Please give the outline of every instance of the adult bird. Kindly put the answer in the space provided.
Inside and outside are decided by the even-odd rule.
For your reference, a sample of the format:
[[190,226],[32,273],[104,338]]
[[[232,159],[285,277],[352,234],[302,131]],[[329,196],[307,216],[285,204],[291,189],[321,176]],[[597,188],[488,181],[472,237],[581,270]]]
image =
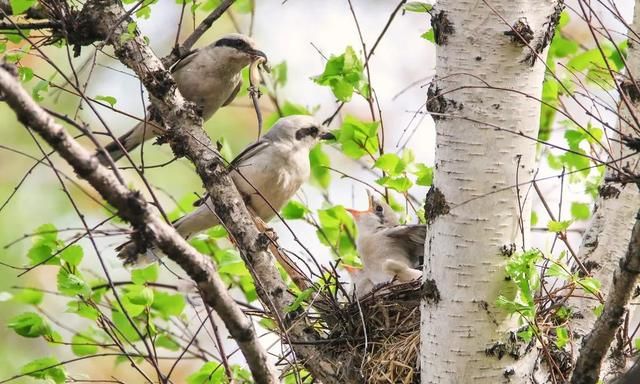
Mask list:
[[[241,70],[256,60],[267,60],[266,54],[256,48],[256,44],[250,37],[239,34],[230,34],[224,36],[206,47],[192,51],[177,62],[171,69],[172,74],[179,90],[185,99],[195,103],[201,112],[204,121],[208,120],[220,107],[230,104],[235,98],[242,86]],[[128,153],[145,141],[162,134],[165,130],[161,122],[151,117],[148,121],[140,123],[117,139]],[[104,147],[115,162],[125,155],[117,141],[113,141]],[[104,152],[99,151],[95,154],[104,165],[108,162]]]
[[347,209],[354,218],[358,231],[356,246],[363,265],[361,280],[368,279],[372,286],[391,281],[395,278],[401,281],[408,281],[422,276],[419,270],[412,269],[419,266],[421,260],[424,256],[424,245],[426,234],[426,225],[416,224],[401,225],[396,214],[389,205],[369,194],[369,206],[367,210],[362,211]]
[[[321,140],[334,139],[333,135],[327,131],[309,115],[293,115],[279,119],[269,131],[257,141],[245,148],[230,164],[230,176],[244,199],[247,206],[254,214],[265,222],[271,220],[281,208],[310,177],[309,151]],[[191,212],[174,222],[174,227],[183,237],[188,238],[220,223],[214,212],[214,206],[211,197],[207,197]],[[119,257],[127,264],[144,264],[155,260],[160,256],[153,248],[141,255],[135,243],[130,241],[117,248]]]

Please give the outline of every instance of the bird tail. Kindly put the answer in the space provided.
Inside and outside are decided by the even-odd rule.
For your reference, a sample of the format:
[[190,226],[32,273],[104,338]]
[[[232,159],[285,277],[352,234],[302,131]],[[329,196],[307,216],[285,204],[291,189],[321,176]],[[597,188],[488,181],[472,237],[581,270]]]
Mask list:
[[[153,122],[140,122],[133,128],[118,138],[117,141],[113,141],[105,146],[105,149],[108,154],[113,160],[115,162],[124,156],[126,152],[131,152],[144,141],[149,140],[149,139],[158,135],[158,131]],[[99,150],[94,154],[102,164],[105,165],[109,163],[107,155]]]
[[388,259],[383,262],[383,270],[388,273],[395,275],[399,282],[407,282],[418,279],[422,277],[422,272],[418,270],[414,269],[410,267],[406,264],[402,262],[392,259]]
[[[220,223],[214,213],[210,199],[200,205],[193,211],[176,220],[172,223],[177,232],[186,239]],[[130,240],[118,246],[115,250],[118,252],[117,257],[122,260],[125,266],[143,266],[158,260],[165,255],[161,251],[154,247],[147,249],[142,248],[134,241]]]

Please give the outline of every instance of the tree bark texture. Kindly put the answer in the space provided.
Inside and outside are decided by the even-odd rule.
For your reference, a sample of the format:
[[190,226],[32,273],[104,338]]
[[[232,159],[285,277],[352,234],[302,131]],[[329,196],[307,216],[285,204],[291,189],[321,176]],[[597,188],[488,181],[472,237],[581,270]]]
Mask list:
[[545,0],[503,0],[487,2],[472,0],[442,0],[437,3],[431,17],[437,46],[436,78],[430,87],[427,108],[436,122],[436,156],[433,188],[428,194],[425,208],[428,224],[425,252],[425,280],[438,291],[423,300],[421,339],[421,370],[423,383],[496,383],[525,380],[532,370],[528,362],[507,339],[507,332],[515,330],[515,323],[493,304],[506,287],[504,268],[507,258],[500,248],[526,247],[529,229],[530,199],[525,199],[528,185],[515,186],[531,180],[536,166],[535,155],[540,113],[539,101],[545,69],[546,48],[553,34],[562,6],[560,2]]

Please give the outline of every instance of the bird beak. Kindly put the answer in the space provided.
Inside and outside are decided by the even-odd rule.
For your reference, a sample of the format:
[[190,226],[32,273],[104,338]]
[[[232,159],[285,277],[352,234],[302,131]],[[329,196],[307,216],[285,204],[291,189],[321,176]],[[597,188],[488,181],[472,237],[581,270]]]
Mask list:
[[336,138],[334,134],[333,133],[326,131],[328,132],[324,132],[318,137],[322,140],[336,140]]
[[262,59],[264,64],[266,64],[268,60],[268,59],[265,53],[262,51],[255,49],[254,49],[249,52],[249,53],[254,61],[257,60]]
[[355,219],[358,219],[359,216],[363,214],[369,212],[367,211],[361,211],[353,209],[347,208],[344,209],[349,212]]

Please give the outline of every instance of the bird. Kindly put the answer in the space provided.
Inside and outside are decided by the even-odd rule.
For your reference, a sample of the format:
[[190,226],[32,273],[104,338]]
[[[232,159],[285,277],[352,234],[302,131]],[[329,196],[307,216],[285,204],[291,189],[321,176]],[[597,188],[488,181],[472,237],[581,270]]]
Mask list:
[[[279,119],[267,133],[255,142],[247,146],[229,165],[231,178],[244,199],[245,203],[252,213],[265,222],[270,221],[284,204],[288,202],[303,184],[309,179],[310,173],[309,151],[321,140],[334,140],[335,136],[319,124],[313,117],[305,115],[291,115]],[[210,196],[206,196],[198,204],[196,209],[175,221],[173,225],[180,235],[187,239],[196,234],[220,223],[214,212],[214,206]],[[115,249],[119,252],[118,257],[124,261],[125,265],[142,265],[158,260],[158,252],[152,248],[143,254],[137,253],[137,245],[130,240]]]
[[[231,103],[241,89],[242,83],[241,70],[259,59],[265,64],[268,58],[264,52],[256,48],[256,43],[248,36],[234,33],[223,36],[211,44],[203,48],[194,50],[183,57],[171,68],[172,75],[180,92],[185,99],[195,103],[204,121],[208,120],[218,109]],[[138,123],[135,127],[117,139],[128,153],[145,141],[162,134],[164,130],[162,123],[155,118],[151,108],[149,120]],[[114,162],[125,155],[117,141],[113,141],[104,147],[107,152]],[[101,163],[108,164],[108,158],[102,151],[98,150],[95,155]]]
[[364,281],[365,277],[374,286],[391,281],[395,279],[399,281],[408,281],[421,277],[421,272],[416,270],[424,256],[424,244],[426,236],[426,225],[420,224],[411,224],[403,225],[399,223],[398,217],[389,205],[369,194],[369,208],[363,212],[353,209],[346,209],[354,218],[357,229],[356,248],[363,264],[362,272],[365,276],[359,277]]

